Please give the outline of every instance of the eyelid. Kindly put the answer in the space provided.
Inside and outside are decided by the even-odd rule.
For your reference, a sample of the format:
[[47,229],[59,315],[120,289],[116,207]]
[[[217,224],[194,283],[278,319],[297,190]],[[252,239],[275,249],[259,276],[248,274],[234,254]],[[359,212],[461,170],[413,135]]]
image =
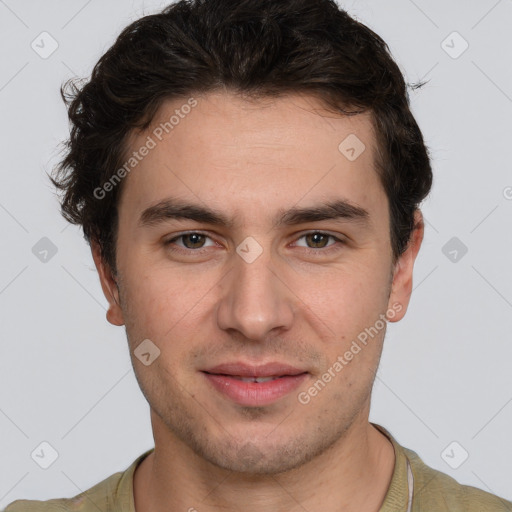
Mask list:
[[[207,233],[195,230],[191,230],[193,231],[186,231],[178,234],[174,234],[171,239],[164,240],[164,245],[169,245],[174,242],[185,236],[195,234],[203,236],[213,241],[214,241],[211,236]],[[184,248],[183,250],[190,252],[197,252],[202,251],[200,250],[204,248],[194,249],[190,249]]]
[[[318,230],[309,230],[311,231],[302,232],[297,236],[295,234],[295,240],[297,241],[304,238],[309,235],[317,234],[325,236],[333,239],[337,242],[344,243],[344,240],[338,236],[326,231]],[[332,244],[324,248],[317,249],[305,247],[307,249],[318,251],[322,250],[326,251],[328,247],[331,247],[337,244]]]
[[[310,230],[298,233],[294,235],[295,242],[309,235],[318,234],[326,236],[335,240],[336,242],[323,248],[316,248],[302,247],[308,252],[319,253],[328,253],[331,249],[335,250],[340,247],[337,246],[346,244],[346,240],[338,235],[335,235],[327,231],[317,230]],[[192,230],[190,231],[186,231],[178,234],[174,234],[170,239],[164,241],[164,245],[167,246],[172,244],[184,236],[195,234],[201,235],[215,242],[208,233],[196,230]],[[173,250],[189,253],[199,253],[213,246],[202,247],[195,249],[190,249],[178,246],[178,248]]]

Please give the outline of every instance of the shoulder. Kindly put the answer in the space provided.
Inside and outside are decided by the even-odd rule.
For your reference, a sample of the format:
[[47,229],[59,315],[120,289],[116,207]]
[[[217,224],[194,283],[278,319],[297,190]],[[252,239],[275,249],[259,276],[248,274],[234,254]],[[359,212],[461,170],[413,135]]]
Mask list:
[[409,449],[402,447],[410,462],[414,478],[414,503],[419,505],[418,510],[437,510],[473,512],[512,512],[512,502],[471,486],[462,485],[448,475],[426,465],[416,453]]
[[26,500],[17,500],[8,505],[2,512],[105,512],[113,510],[134,510],[133,501],[133,477],[137,467],[155,448],[151,448],[136,458],[126,470],[113,474],[89,489],[71,498],[53,499],[44,501]]
[[63,503],[63,502],[68,500],[56,500],[40,501],[20,499],[8,505],[2,512],[62,512],[74,510]]
[[111,510],[112,505],[116,499],[116,491],[122,478],[123,472],[117,472],[86,491],[79,494],[71,498],[53,499],[44,501],[28,500],[17,500],[8,505],[2,512],[94,512]]

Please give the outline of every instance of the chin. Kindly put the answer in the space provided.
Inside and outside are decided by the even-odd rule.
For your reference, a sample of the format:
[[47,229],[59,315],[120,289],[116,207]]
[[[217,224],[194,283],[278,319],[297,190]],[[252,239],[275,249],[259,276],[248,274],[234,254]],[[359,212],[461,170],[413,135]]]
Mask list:
[[270,441],[264,434],[259,438],[253,433],[245,432],[246,436],[240,435],[236,441],[234,436],[213,440],[189,439],[189,445],[199,456],[217,467],[229,471],[249,475],[275,475],[298,468],[324,452],[335,443],[338,436],[329,437],[323,436],[316,437],[312,432],[294,437],[283,430],[280,438],[274,438]]

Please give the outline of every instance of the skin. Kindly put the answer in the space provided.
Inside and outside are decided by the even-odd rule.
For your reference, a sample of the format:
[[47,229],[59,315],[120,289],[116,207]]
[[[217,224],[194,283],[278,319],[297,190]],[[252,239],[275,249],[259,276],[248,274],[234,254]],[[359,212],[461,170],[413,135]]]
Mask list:
[[[138,468],[133,479],[136,512],[168,510],[227,511],[378,511],[389,487],[395,460],[391,443],[368,421],[372,388],[386,331],[384,327],[307,405],[299,403],[297,393],[308,390],[350,347],[353,340],[395,305],[402,308],[388,321],[398,321],[405,315],[412,289],[413,265],[423,238],[422,212],[416,211],[417,226],[406,251],[393,266],[389,232],[388,201],[374,167],[375,138],[369,113],[346,118],[326,111],[315,97],[296,94],[270,99],[249,101],[224,90],[197,97],[198,105],[126,176],[118,208],[117,282],[103,260],[97,244],[92,244],[93,256],[109,306],[107,320],[114,325],[125,326],[136,377],[150,405],[155,450]],[[241,407],[211,387],[200,370],[225,362],[238,360],[260,364],[272,361],[285,362],[310,373],[299,389],[265,407]],[[188,220],[172,220],[150,227],[137,226],[142,210],[170,196],[219,210],[234,221],[229,229]],[[273,220],[279,210],[297,206],[306,207],[340,197],[369,211],[368,226],[346,220],[327,220],[273,228]],[[186,103],[186,99],[164,102],[148,132],[132,134],[130,150],[139,149],[153,129]],[[367,149],[352,163],[337,148],[350,133],[365,143]],[[160,348],[160,356],[147,367],[134,356],[134,349],[147,338]],[[235,250],[247,237],[253,237],[264,251],[253,263],[246,263]],[[207,238],[181,238],[168,247],[164,242],[180,234],[197,230]],[[316,230],[345,240],[344,245],[328,237],[318,240],[303,236]],[[193,254],[203,244],[201,256]]]

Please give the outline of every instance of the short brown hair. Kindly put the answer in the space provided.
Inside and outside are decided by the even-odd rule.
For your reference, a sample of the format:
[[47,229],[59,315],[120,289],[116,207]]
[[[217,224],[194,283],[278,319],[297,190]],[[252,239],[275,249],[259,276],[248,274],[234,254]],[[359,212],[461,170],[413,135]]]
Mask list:
[[254,98],[304,92],[316,96],[329,108],[346,116],[371,111],[378,146],[376,168],[389,201],[391,245],[395,262],[407,247],[414,227],[414,212],[432,188],[432,175],[429,156],[420,130],[410,110],[406,83],[385,42],[369,28],[351,17],[332,0],[180,0],[156,14],[143,17],[125,28],[112,46],[95,65],[90,80],[83,85],[72,79],[62,86],[61,93],[68,108],[71,130],[64,157],[54,171],[53,183],[63,194],[61,206],[63,216],[72,223],[82,225],[86,241],[95,240],[100,246],[104,260],[116,274],[117,206],[122,186],[115,187],[106,197],[99,199],[93,192],[108,181],[123,163],[129,135],[136,129],[146,130],[164,100],[223,89]]

